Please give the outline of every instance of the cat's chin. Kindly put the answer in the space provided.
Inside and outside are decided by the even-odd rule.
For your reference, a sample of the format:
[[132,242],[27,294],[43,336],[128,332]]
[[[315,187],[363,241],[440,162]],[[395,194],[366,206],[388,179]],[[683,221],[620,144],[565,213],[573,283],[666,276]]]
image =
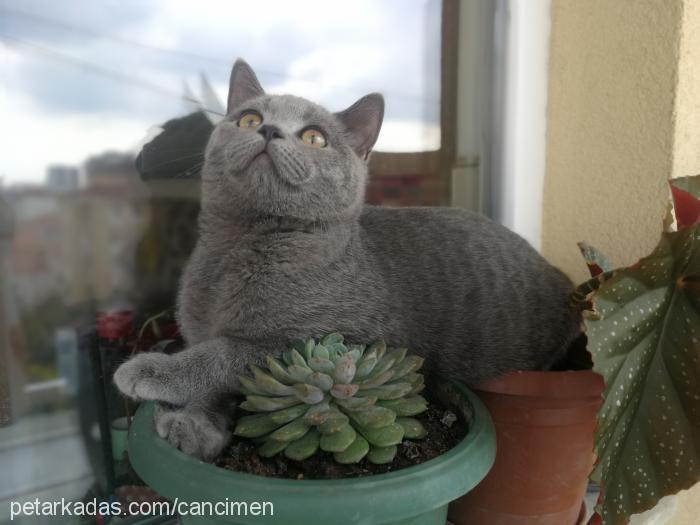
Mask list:
[[275,176],[279,176],[277,169],[271,157],[267,151],[262,151],[253,157],[247,169],[250,172],[265,174],[271,174]]
[[265,149],[254,156],[251,161],[249,165],[252,165],[256,163],[261,164],[266,164],[272,167],[272,160],[269,154]]

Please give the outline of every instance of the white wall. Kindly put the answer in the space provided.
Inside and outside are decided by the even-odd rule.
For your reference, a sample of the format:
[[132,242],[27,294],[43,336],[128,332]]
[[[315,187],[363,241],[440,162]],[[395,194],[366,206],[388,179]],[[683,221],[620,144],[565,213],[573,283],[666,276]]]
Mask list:
[[494,118],[492,139],[491,196],[492,217],[526,238],[536,249],[541,248],[542,197],[545,167],[546,114],[550,17],[550,0],[496,0],[494,43],[494,88],[492,113]]

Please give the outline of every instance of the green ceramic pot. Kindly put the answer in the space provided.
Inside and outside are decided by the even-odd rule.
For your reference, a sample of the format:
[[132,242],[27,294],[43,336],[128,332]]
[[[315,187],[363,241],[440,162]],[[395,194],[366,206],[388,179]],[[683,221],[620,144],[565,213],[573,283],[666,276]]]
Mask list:
[[131,427],[128,444],[129,457],[133,468],[149,486],[171,501],[186,502],[271,502],[273,512],[270,516],[270,506],[264,507],[266,515],[252,515],[253,504],[248,507],[249,515],[207,516],[182,516],[182,524],[222,524],[343,525],[348,524],[445,525],[448,503],[468,492],[484,478],[494,462],[496,450],[494,427],[487,410],[473,393],[460,384],[445,384],[437,394],[441,399],[463,413],[470,423],[470,432],[459,444],[441,456],[415,466],[380,475],[334,480],[296,480],[264,477],[226,470],[187,456],[171,446],[156,434],[153,422],[153,403],[146,403],[139,408]]

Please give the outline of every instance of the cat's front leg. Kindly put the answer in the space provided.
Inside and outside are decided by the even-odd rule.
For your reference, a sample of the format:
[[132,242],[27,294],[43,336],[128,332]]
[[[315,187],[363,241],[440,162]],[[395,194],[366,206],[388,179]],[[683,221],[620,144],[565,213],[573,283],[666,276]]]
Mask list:
[[174,356],[158,352],[149,352],[139,354],[125,362],[116,370],[113,379],[119,390],[125,395],[136,400],[155,400],[182,406],[190,400],[187,391],[181,387],[179,379],[182,374],[177,361]]
[[122,393],[137,400],[154,400],[182,406],[194,400],[216,397],[227,394],[238,393],[238,375],[245,373],[246,366],[250,363],[263,363],[265,354],[270,353],[266,348],[246,342],[220,337],[203,342],[171,355],[154,352],[139,354],[121,365],[114,374],[114,382]]
[[229,427],[233,414],[233,408],[225,405],[229,395],[238,391],[238,375],[242,374],[249,363],[261,364],[272,347],[224,338],[217,338],[196,345],[176,354],[147,353],[138,355],[122,365],[115,374],[115,382],[121,391],[131,397],[161,401],[169,405],[158,404],[154,418],[158,434],[173,446],[188,454],[204,460],[211,460],[221,452],[230,439]]

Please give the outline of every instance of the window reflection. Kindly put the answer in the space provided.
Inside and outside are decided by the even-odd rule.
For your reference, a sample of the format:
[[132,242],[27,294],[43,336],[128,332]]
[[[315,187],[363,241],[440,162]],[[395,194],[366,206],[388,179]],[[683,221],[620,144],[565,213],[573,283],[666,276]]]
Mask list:
[[[99,344],[96,320],[100,312],[132,312],[131,335],[150,317],[173,307],[180,273],[195,243],[202,155],[208,135],[223,109],[228,73],[236,55],[248,59],[270,92],[294,92],[339,111],[370,91],[382,91],[387,101],[387,116],[371,166],[368,203],[399,205],[428,205],[440,203],[439,159],[440,1],[432,0],[361,1],[339,11],[321,9],[302,24],[292,2],[276,2],[267,20],[254,10],[255,25],[248,24],[239,4],[200,3],[196,9],[178,2],[125,3],[106,7],[79,0],[58,4],[37,1],[0,3],[0,102],[3,143],[0,162],[0,473],[0,523],[9,517],[9,501],[107,498],[126,475],[104,447],[102,417],[117,418],[127,408],[101,406],[99,369],[94,360]],[[27,517],[15,523],[45,523]],[[117,403],[107,395],[104,403]]]

